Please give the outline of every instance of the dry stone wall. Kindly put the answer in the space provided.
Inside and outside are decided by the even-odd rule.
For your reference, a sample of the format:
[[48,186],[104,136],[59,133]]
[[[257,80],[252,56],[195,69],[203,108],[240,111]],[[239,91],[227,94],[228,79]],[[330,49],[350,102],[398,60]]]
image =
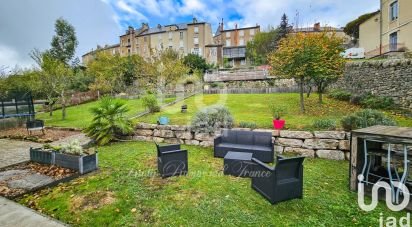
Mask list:
[[371,93],[378,96],[383,96],[392,97],[397,105],[402,108],[412,110],[412,59],[392,59],[390,60],[359,61],[347,63],[345,68],[344,75],[334,86],[338,88],[342,88],[355,94],[361,95],[367,93]]
[[[350,133],[342,131],[317,131],[313,132],[305,131],[283,131],[264,129],[256,129],[253,131],[260,131],[271,132],[273,137],[275,153],[276,152],[280,154],[287,153],[291,153],[306,157],[330,159],[335,160],[349,160],[350,140]],[[136,127],[133,135],[124,139],[143,141],[154,141],[160,143],[182,144],[202,146],[205,147],[213,147],[214,137],[221,134],[219,130],[212,135],[205,133],[194,133],[189,126],[169,125],[160,125],[143,123],[139,123]],[[236,130],[252,130],[250,129],[238,128]]]

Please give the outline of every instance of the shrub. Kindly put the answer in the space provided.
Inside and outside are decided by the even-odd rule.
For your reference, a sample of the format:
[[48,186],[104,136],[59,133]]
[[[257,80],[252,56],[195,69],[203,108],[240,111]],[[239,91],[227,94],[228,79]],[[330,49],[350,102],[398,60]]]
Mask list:
[[217,129],[222,128],[231,128],[233,125],[233,118],[231,114],[227,108],[222,106],[212,106],[201,110],[197,112],[195,116],[193,117],[191,125],[193,130],[198,133],[214,133]]
[[62,146],[61,151],[64,153],[78,155],[82,155],[84,153],[83,150],[82,146],[81,146],[79,141],[77,140],[73,140],[69,142],[69,143]]
[[348,131],[360,128],[363,128],[376,125],[386,125],[393,126],[397,125],[396,121],[395,121],[391,118],[387,117],[384,113],[377,110],[369,109],[365,109],[365,110],[357,112],[351,115],[344,117],[341,121],[342,127],[346,130]]
[[212,88],[216,88],[223,89],[225,86],[226,85],[222,82],[214,82],[210,84],[211,89]]
[[360,103],[362,99],[363,96],[359,95],[352,95],[350,99],[350,103],[357,105],[360,105]]
[[210,84],[211,88],[216,88],[220,85],[219,84],[218,82],[214,82]]
[[249,128],[253,129],[257,128],[257,124],[254,122],[240,122],[239,125],[240,128]]
[[278,120],[285,114],[286,114],[286,108],[282,106],[280,106],[277,104],[271,104],[270,103],[269,108],[272,114],[273,118],[274,118]]
[[314,121],[312,126],[316,129],[329,130],[335,130],[336,128],[336,121],[332,119],[318,119]]
[[90,109],[94,116],[93,120],[91,124],[85,131],[87,135],[94,139],[98,145],[104,145],[115,139],[117,134],[125,134],[129,133],[133,130],[131,122],[125,115],[128,110],[124,101],[120,100],[116,100],[109,97],[103,97],[100,101],[99,106]]
[[377,109],[390,109],[394,107],[394,102],[392,98],[390,97],[378,96],[370,94],[367,94],[363,96],[360,101],[360,105],[366,108]]
[[159,107],[158,102],[156,96],[152,94],[149,94],[142,97],[142,102],[144,107],[149,110],[150,113],[159,112],[160,112],[160,105]]
[[336,99],[342,101],[350,101],[351,97],[351,93],[343,90],[337,89],[330,91],[328,95],[331,98]]

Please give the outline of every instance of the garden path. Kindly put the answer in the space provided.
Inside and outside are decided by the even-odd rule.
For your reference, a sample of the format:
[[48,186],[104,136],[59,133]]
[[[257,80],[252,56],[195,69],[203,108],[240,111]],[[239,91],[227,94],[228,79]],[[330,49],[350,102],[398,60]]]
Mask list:
[[0,139],[0,168],[1,168],[18,163],[31,160],[30,159],[29,152],[29,148],[32,147],[39,147],[43,146],[39,143],[24,141],[5,139]]
[[33,226],[34,227],[61,227],[66,226],[56,220],[55,220],[45,216],[29,208],[23,206],[5,198],[0,197],[0,226],[9,227],[13,227],[17,226],[22,227],[29,227]]

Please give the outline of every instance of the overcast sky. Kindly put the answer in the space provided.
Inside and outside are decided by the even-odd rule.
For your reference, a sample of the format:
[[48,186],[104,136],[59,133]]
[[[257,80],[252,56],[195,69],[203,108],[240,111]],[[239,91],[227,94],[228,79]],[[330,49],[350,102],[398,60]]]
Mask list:
[[57,18],[62,17],[67,20],[75,27],[79,44],[76,53],[79,57],[98,45],[119,43],[119,37],[129,25],[137,27],[143,22],[148,22],[151,27],[160,24],[164,25],[181,22],[189,22],[194,15],[198,20],[210,22],[214,30],[223,16],[226,28],[232,28],[237,24],[241,26],[249,26],[258,24],[265,28],[269,25],[279,25],[282,13],[288,14],[290,24],[296,24],[300,27],[310,26],[315,22],[336,26],[343,26],[349,21],[364,13],[375,11],[379,8],[379,0],[226,0],[136,0],[0,0],[0,66],[8,66],[12,68],[16,65],[23,67],[28,67],[34,63],[28,55],[31,50],[35,48],[42,50],[50,48],[50,42],[54,32],[54,23]]

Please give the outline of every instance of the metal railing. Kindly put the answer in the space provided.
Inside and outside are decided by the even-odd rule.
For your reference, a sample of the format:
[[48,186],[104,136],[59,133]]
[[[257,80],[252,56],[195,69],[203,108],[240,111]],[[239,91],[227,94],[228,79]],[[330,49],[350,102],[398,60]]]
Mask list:
[[405,52],[405,47],[406,49],[405,43],[392,43],[394,44],[390,44],[384,45],[373,50],[365,53],[365,57],[367,58],[371,58],[386,54],[392,52]]

